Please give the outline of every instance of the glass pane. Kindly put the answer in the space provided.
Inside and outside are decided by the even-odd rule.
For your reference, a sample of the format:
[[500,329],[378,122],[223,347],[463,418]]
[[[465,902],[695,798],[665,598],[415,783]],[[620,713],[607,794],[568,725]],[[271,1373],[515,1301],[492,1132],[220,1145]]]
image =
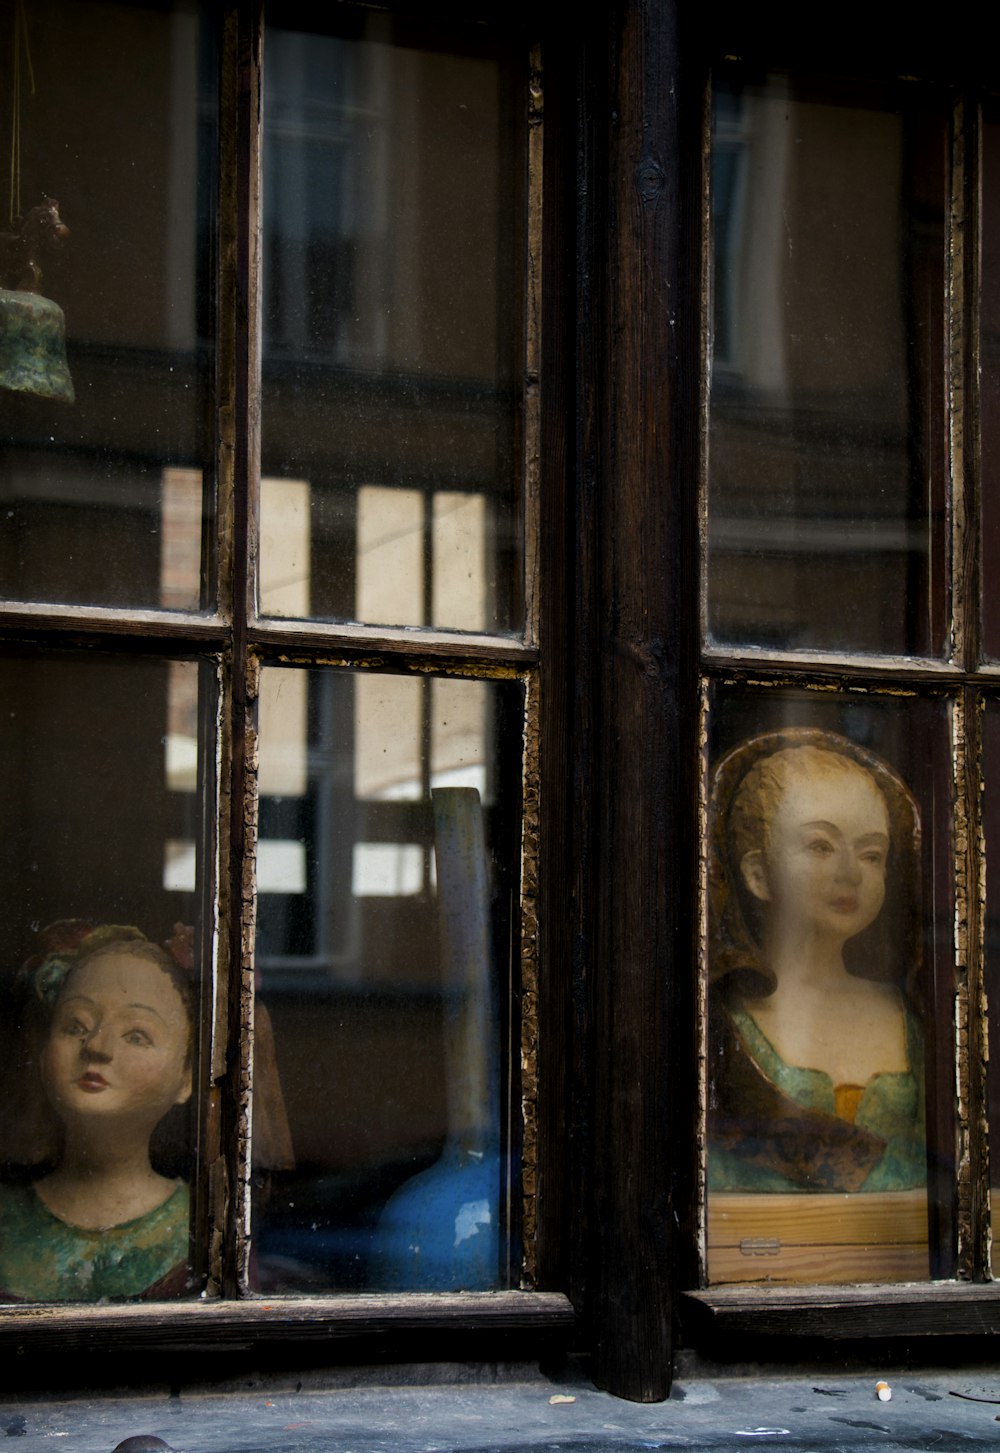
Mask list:
[[521,619],[515,452],[522,335],[518,255],[524,158],[510,55],[484,27],[450,30],[447,47],[406,20],[345,6],[337,8],[336,35],[269,27],[265,50],[263,452],[260,607],[264,614],[485,631],[517,630]]
[[952,992],[948,713],[940,703],[774,689],[732,689],[713,693],[707,886],[709,1006],[709,1276],[712,1281],[894,1281],[948,1274],[955,1135],[951,1024]]
[[[0,450],[0,596],[99,605],[196,609],[202,604],[202,516],[211,512],[211,478],[212,274],[217,56],[211,24],[186,0],[154,5],[35,0],[25,7],[27,38],[12,31],[15,6],[6,9],[0,39],[2,91],[9,97],[10,68],[20,68],[19,149],[14,151],[14,206],[26,215],[22,232],[41,270],[40,293],[26,293],[25,242],[0,243],[0,388],[4,421]],[[59,235],[44,200],[54,197],[67,235]],[[5,230],[9,174],[2,167]],[[52,389],[68,363],[60,397]],[[59,359],[65,318],[65,358]]]
[[5,805],[0,870],[5,911],[0,927],[0,960],[6,967],[2,983],[0,1109],[0,1300],[81,1301],[179,1295],[194,1288],[189,1232],[196,1136],[199,986],[196,965],[199,869],[211,856],[198,836],[198,706],[210,716],[211,672],[195,663],[14,652],[0,655],[0,794]]
[[[983,562],[991,562],[1000,557],[1000,109],[995,102],[992,107],[985,108],[982,133],[981,257],[980,328],[981,446]],[[995,661],[1000,656],[1000,598],[994,569],[983,570],[983,644],[985,656]]]
[[260,1290],[389,1289],[486,1289],[506,1283],[510,1236],[502,1214],[509,1172],[500,1116],[507,1076],[498,1047],[506,1042],[519,851],[520,685],[266,667],[261,682],[259,875],[254,1140],[254,1270]]
[[943,294],[946,110],[913,84],[875,86],[775,74],[751,84],[726,75],[715,86],[712,145],[713,317],[709,455],[708,626],[714,641],[792,649],[941,653],[945,639],[943,447]]

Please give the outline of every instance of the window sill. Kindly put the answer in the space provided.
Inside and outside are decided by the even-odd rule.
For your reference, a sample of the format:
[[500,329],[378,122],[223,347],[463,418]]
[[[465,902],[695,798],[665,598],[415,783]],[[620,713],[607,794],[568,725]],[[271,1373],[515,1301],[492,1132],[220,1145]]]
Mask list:
[[692,1332],[710,1331],[714,1334],[794,1335],[799,1334],[837,1338],[877,1338],[950,1335],[995,1335],[1000,1333],[1000,1283],[937,1282],[813,1286],[807,1287],[759,1283],[719,1287],[683,1293],[684,1319]]
[[387,1333],[539,1332],[557,1330],[568,1332],[574,1324],[573,1306],[564,1294],[514,1291],[493,1293],[423,1293],[301,1298],[57,1306],[11,1306],[0,1310],[0,1351],[39,1351],[49,1343],[65,1351],[76,1345],[95,1351],[98,1347],[223,1352],[243,1349],[256,1341],[293,1342],[367,1338]]

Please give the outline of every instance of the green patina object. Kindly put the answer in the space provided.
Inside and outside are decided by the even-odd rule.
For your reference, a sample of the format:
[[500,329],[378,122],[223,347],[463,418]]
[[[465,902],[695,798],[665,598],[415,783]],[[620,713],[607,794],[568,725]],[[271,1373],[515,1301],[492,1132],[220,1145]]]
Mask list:
[[[917,1189],[926,1185],[927,1167],[923,1066],[924,1048],[921,1026],[909,1006],[904,1011],[907,1057],[911,1069],[877,1074],[866,1084],[854,1122],[841,1121],[836,1115],[834,1084],[825,1072],[786,1064],[745,1008],[730,1006],[725,1013],[735,1033],[736,1050],[784,1100],[790,1113],[765,1121],[757,1104],[738,1106],[745,1116],[742,1136],[730,1115],[728,1142],[709,1147],[709,1186],[714,1191],[846,1191],[879,1192]],[[858,1183],[844,1177],[844,1166],[853,1167],[851,1134],[879,1147]],[[811,1137],[811,1180],[788,1175],[789,1152],[800,1137]],[[841,1132],[835,1144],[823,1146],[824,1124]],[[797,1123],[793,1112],[796,1106],[808,1113]]]
[[130,1222],[104,1229],[80,1228],[57,1218],[44,1204],[32,1186],[0,1186],[0,1293],[4,1300],[92,1302],[104,1298],[140,1297],[154,1287],[165,1287],[166,1279],[179,1271],[183,1282],[187,1262],[189,1229],[189,1189],[181,1182],[162,1205]]
[[36,293],[0,289],[0,388],[74,403],[75,394],[65,352],[65,318],[62,310],[55,302]]

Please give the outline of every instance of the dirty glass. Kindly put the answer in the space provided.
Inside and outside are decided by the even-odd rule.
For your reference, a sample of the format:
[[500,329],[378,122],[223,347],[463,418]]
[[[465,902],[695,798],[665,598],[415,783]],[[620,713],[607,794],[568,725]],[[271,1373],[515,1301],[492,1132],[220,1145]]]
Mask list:
[[503,1209],[508,1187],[508,1146],[504,1128],[508,1070],[499,1057],[508,1022],[518,843],[521,688],[518,684],[275,667],[264,669],[261,682],[252,1264],[257,1287],[265,1291],[343,1289],[487,1289],[506,1283],[510,1236]]
[[946,106],[914,83],[870,84],[778,74],[750,77],[724,67],[715,82],[712,121],[712,263],[709,408],[707,625],[713,642],[781,649],[940,654],[945,638],[943,444],[943,330]]
[[785,689],[718,689],[712,700],[705,895],[709,1016],[708,1101],[708,1273],[711,1281],[904,1281],[945,1274],[955,1137],[950,1024],[951,960],[949,853],[948,713],[942,704]]
[[0,655],[0,761],[5,826],[0,841],[0,881],[5,909],[0,928],[3,1012],[0,1016],[0,1299],[23,1301],[83,1301],[180,1294],[193,1289],[189,1236],[197,1125],[199,910],[211,856],[199,819],[198,711],[211,711],[211,674],[197,663],[9,650]]
[[[202,559],[203,518],[211,513],[212,245],[217,55],[211,22],[184,0],[154,6],[35,0],[28,6],[7,6],[0,18],[0,89],[5,97],[0,126],[0,228],[13,235],[0,248],[0,597],[123,607],[200,608],[210,562]],[[56,219],[46,211],[47,199],[56,199]],[[27,24],[14,30],[15,10]]]
[[511,58],[485,27],[450,29],[448,43],[382,11],[336,9],[336,34],[268,27],[264,89],[262,454],[260,611],[268,615],[482,631],[517,630],[522,616],[516,585],[521,550],[514,457],[519,407],[517,362],[524,352],[517,256],[524,161]]
[[507,1144],[501,1129],[501,1101],[509,1072],[499,1056],[509,1012],[510,961],[516,888],[520,687],[513,684],[275,668],[263,672],[260,702],[260,839],[257,854],[257,988],[253,1136],[253,1269],[259,1289],[486,1289],[505,1282],[510,1236],[502,1210],[507,1184]]

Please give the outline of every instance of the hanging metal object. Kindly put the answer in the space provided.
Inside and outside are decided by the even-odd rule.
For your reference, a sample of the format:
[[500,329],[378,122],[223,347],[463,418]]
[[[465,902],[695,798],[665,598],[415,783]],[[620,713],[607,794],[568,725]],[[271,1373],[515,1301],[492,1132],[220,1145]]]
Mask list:
[[14,232],[0,233],[0,387],[72,403],[76,398],[67,360],[65,342],[65,319],[61,307],[38,292],[42,275],[39,258],[64,242],[70,232],[59,216],[58,202],[45,196],[42,203],[31,210]]
[[12,10],[11,55],[11,116],[9,206],[10,232],[0,232],[0,388],[73,403],[75,395],[66,355],[64,313],[55,302],[41,295],[41,259],[64,243],[70,231],[60,218],[58,202],[42,193],[42,202],[22,216],[21,187],[22,82],[25,76],[32,98],[36,90],[28,33],[28,19],[24,0],[16,0]]

